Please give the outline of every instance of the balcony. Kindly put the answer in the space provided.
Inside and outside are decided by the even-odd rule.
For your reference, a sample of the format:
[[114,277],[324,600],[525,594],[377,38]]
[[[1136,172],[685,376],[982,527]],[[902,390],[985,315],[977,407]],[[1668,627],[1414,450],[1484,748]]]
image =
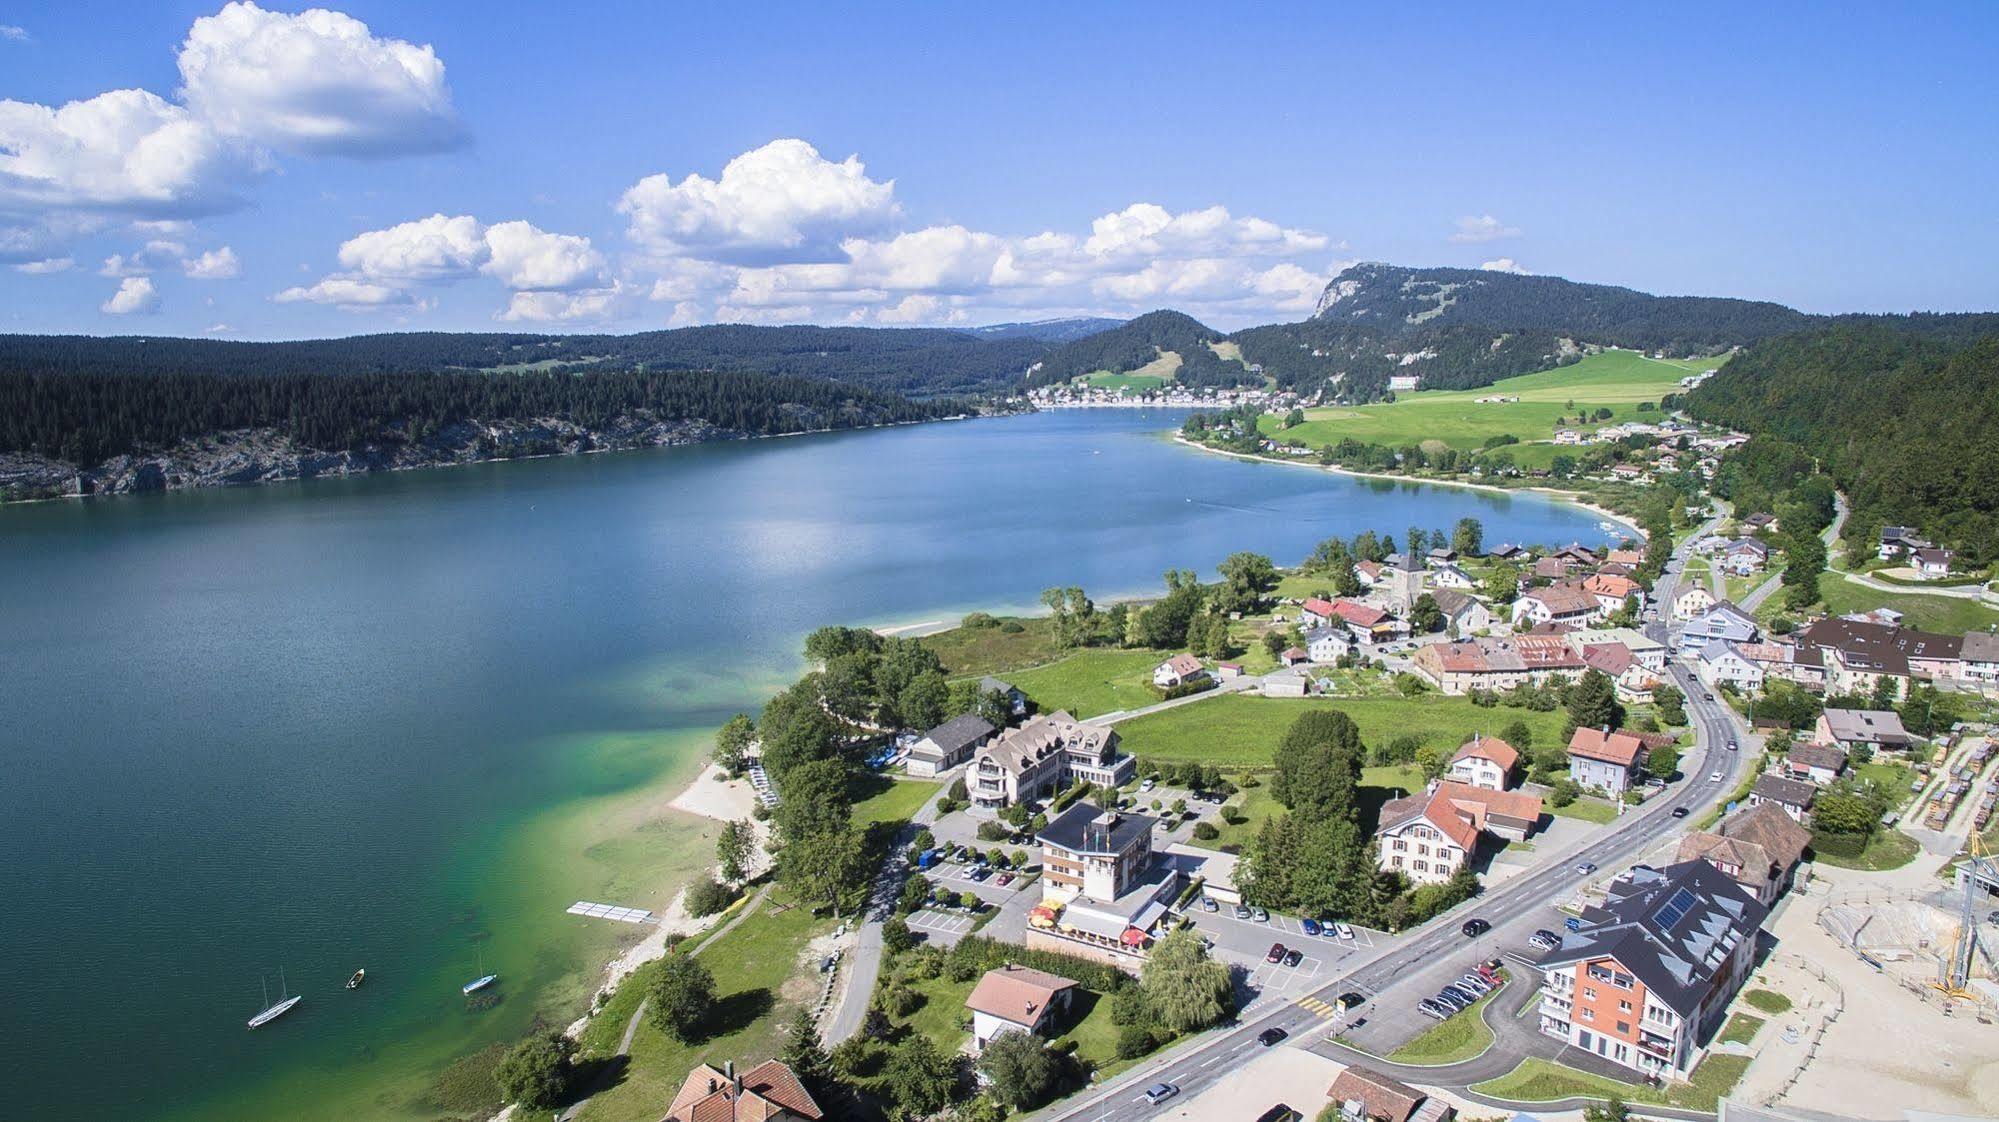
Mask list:
[[1641,1032],[1637,1044],[1641,1051],[1669,1063],[1674,1060],[1676,1049],[1672,1042],[1652,1037]]

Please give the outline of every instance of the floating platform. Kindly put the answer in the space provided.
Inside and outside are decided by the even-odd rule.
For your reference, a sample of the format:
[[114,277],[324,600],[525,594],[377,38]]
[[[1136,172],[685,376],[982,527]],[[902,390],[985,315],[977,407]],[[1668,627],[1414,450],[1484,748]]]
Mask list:
[[648,910],[624,907],[601,903],[582,901],[578,901],[567,909],[567,913],[592,918],[603,918],[625,923],[640,924],[652,922],[654,914]]

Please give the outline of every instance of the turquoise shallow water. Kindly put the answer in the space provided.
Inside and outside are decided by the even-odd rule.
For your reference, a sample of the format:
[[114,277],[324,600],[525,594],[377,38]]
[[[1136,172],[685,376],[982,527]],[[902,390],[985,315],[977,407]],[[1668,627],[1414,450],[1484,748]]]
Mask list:
[[[435,1068],[482,1043],[515,1036],[593,973],[619,933],[561,915],[567,902],[620,886],[657,907],[667,886],[629,875],[676,851],[663,835],[586,853],[588,816],[605,801],[686,772],[714,725],[796,673],[798,638],[818,624],[908,622],[1033,601],[1044,586],[1079,583],[1098,596],[1149,589],[1166,567],[1211,567],[1239,547],[1294,562],[1325,536],[1485,519],[1488,541],[1602,540],[1593,515],[1544,499],[1361,481],[1202,454],[1162,438],[1178,415],[1102,410],[296,484],[0,509],[0,940],[9,996],[0,1006],[0,1098],[8,1115],[50,1118],[427,1116],[409,1097]],[[280,964],[306,1002],[270,1030],[243,1029]],[[482,965],[504,974],[497,1007],[468,1011],[455,990]],[[339,985],[360,964],[371,982],[353,995]]]

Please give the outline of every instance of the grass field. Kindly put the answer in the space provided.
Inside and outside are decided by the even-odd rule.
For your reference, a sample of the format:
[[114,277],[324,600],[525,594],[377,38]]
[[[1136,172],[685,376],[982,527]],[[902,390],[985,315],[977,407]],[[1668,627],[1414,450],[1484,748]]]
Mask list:
[[[1039,665],[1055,660],[1061,653],[1055,643],[1052,620],[1048,617],[1028,618],[1002,617],[991,627],[960,627],[921,638],[920,643],[938,656],[948,676],[955,678],[1005,673],[1017,669]],[[1018,626],[1018,630],[1007,630],[1008,625]]]
[[920,779],[898,779],[883,784],[876,776],[877,789],[853,805],[853,818],[856,825],[863,826],[879,822],[907,821],[931,798],[937,794],[940,784]]
[[1100,371],[1090,374],[1087,379],[1088,385],[1094,388],[1141,392],[1159,388],[1171,379],[1184,361],[1177,352],[1163,352],[1151,362],[1134,370],[1122,374]]
[[1792,1009],[1792,1003],[1787,996],[1767,989],[1752,989],[1744,992],[1742,999],[1749,1005],[1765,1013],[1772,1014],[1780,1014]]
[[1869,839],[1867,845],[1856,858],[1816,849],[1814,860],[1830,865],[1865,871],[1884,871],[1903,867],[1915,859],[1921,851],[1919,843],[1911,836],[1895,828],[1876,829]]
[[1012,674],[1008,680],[1035,701],[1042,713],[1065,709],[1081,719],[1158,702],[1159,698],[1151,686],[1151,672],[1167,655],[1159,651],[1094,648],[1077,651],[1057,662]]
[[1718,1036],[1716,1041],[1748,1044],[1765,1022],[1763,1018],[1747,1013],[1739,1012],[1731,1015]]
[[[1958,597],[1916,594],[1897,594],[1866,587],[1832,573],[1821,576],[1820,593],[1830,615],[1840,615],[1886,607],[1904,613],[1904,626],[1922,630],[1958,634],[1999,624],[1999,612],[1975,601]],[[1772,602],[1781,601],[1780,595],[1772,598]]]
[[1446,1065],[1470,1059],[1483,1053],[1493,1042],[1493,1033],[1482,1019],[1485,1008],[1504,988],[1496,988],[1481,997],[1470,1007],[1441,1021],[1386,1057],[1390,1062],[1418,1065]]
[[1576,800],[1565,806],[1557,807],[1544,801],[1547,810],[1553,816],[1575,819],[1596,824],[1607,824],[1617,817],[1617,806],[1605,800],[1591,796],[1579,796]]
[[[1678,390],[1678,381],[1690,371],[1681,363],[1651,359],[1630,351],[1606,351],[1565,367],[1506,379],[1482,389],[1461,391],[1422,391],[1400,395],[1394,403],[1308,410],[1306,424],[1283,431],[1287,440],[1318,447],[1350,437],[1367,442],[1392,445],[1438,441],[1461,450],[1477,449],[1489,436],[1512,435],[1524,442],[1552,440],[1557,418],[1608,407],[1614,423],[1639,417],[1637,406]],[[1475,404],[1477,398],[1499,395],[1520,397],[1518,403]],[[1518,461],[1526,449],[1511,448]],[[1266,418],[1273,431],[1278,419]]]
[[1469,699],[1429,694],[1415,698],[1269,699],[1234,695],[1197,702],[1118,724],[1124,750],[1163,761],[1193,761],[1224,767],[1270,767],[1277,742],[1299,714],[1314,709],[1335,709],[1346,713],[1358,724],[1364,741],[1371,745],[1408,733],[1452,749],[1478,731],[1493,733],[1517,719],[1526,722],[1537,743],[1559,739],[1565,718],[1561,712],[1540,713],[1524,709],[1477,707]]
[[[1248,789],[1229,801],[1242,812],[1243,820],[1233,824],[1213,820],[1220,834],[1211,841],[1194,841],[1189,844],[1217,850],[1238,851],[1254,837],[1269,818],[1284,812],[1284,808],[1272,796],[1268,785]],[[1362,801],[1376,803],[1419,789],[1423,782],[1421,770],[1413,765],[1390,767],[1369,767],[1362,770],[1361,787],[1376,789],[1375,796]]]
[[[681,1044],[643,1020],[633,1042],[629,1065],[615,1086],[592,1098],[580,1116],[587,1120],[656,1120],[692,1066],[704,1058],[726,1057],[746,1066],[776,1055],[781,1046],[779,1029],[793,1006],[811,996],[815,985],[799,961],[809,940],[832,926],[829,920],[814,918],[806,907],[782,908],[768,902],[759,912],[703,949],[699,959],[715,974],[721,1031],[697,1044]],[[586,1055],[608,1056],[659,966],[654,962],[628,978],[585,1034]]]
[[1472,1090],[1500,1099],[1517,1102],[1548,1102],[1575,1096],[1616,1097],[1630,1103],[1665,1104],[1712,1112],[1721,1098],[1731,1092],[1748,1066],[1749,1057],[1711,1054],[1696,1065],[1688,1083],[1671,1084],[1661,1090],[1638,1084],[1626,1084],[1538,1058],[1528,1058],[1507,1075],[1472,1086]]

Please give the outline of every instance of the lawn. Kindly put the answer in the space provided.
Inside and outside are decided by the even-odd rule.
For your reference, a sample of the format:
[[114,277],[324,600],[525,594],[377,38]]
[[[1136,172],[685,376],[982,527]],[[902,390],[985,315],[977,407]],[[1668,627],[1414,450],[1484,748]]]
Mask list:
[[1830,615],[1841,615],[1885,607],[1904,613],[1904,626],[1927,631],[1961,634],[1999,624],[1999,611],[1965,598],[1912,593],[1898,594],[1870,588],[1829,573],[1821,577],[1820,593]]
[[1765,1022],[1764,1018],[1742,1012],[1738,1012],[1730,1016],[1717,1038],[1717,1042],[1727,1042],[1748,1044]]
[[1177,352],[1161,352],[1154,360],[1134,370],[1121,374],[1099,371],[1088,375],[1087,382],[1090,387],[1139,392],[1160,388],[1172,378],[1184,361]]
[[[744,1067],[775,1055],[781,1047],[780,1027],[796,1004],[810,997],[813,987],[810,972],[801,968],[800,958],[808,941],[831,927],[831,921],[813,917],[807,907],[781,907],[769,901],[759,911],[727,934],[714,938],[699,958],[715,976],[722,1030],[698,1044],[680,1044],[643,1020],[633,1042],[629,1064],[616,1085],[592,1098],[580,1116],[588,1120],[655,1120],[693,1065],[705,1058],[729,1058]],[[585,1055],[610,1055],[659,964],[655,962],[631,975],[584,1034]]]
[[[1365,442],[1392,445],[1438,441],[1463,450],[1478,449],[1490,436],[1511,435],[1524,442],[1550,441],[1558,418],[1608,407],[1612,412],[1611,423],[1640,418],[1663,419],[1657,411],[1639,412],[1635,406],[1678,391],[1678,382],[1688,371],[1678,364],[1654,360],[1631,351],[1606,351],[1565,367],[1507,379],[1481,389],[1458,391],[1422,391],[1402,394],[1392,403],[1308,410],[1305,424],[1283,431],[1287,440],[1318,447],[1351,437]],[[1477,398],[1499,395],[1519,396],[1518,403],[1476,404]],[[1525,450],[1513,448],[1516,458]]]
[[1749,1005],[1765,1013],[1774,1015],[1784,1013],[1792,1008],[1792,1002],[1787,996],[1768,989],[1754,989],[1743,992],[1742,1000]]
[[1466,1009],[1445,1019],[1407,1043],[1385,1058],[1394,1063],[1421,1065],[1447,1065],[1470,1059],[1483,1053],[1493,1042],[1493,1032],[1482,1020],[1484,1009],[1503,989],[1494,989]]
[[[1228,801],[1242,812],[1243,820],[1232,825],[1212,818],[1219,831],[1218,837],[1210,841],[1194,840],[1190,844],[1212,849],[1237,852],[1260,831],[1264,822],[1285,809],[1272,796],[1267,784],[1246,790]],[[1379,789],[1384,798],[1411,792],[1422,786],[1422,772],[1412,764],[1392,767],[1369,767],[1362,770],[1361,787]]]
[[1159,761],[1196,762],[1230,768],[1262,768],[1271,766],[1277,741],[1301,713],[1319,708],[1343,711],[1357,723],[1364,739],[1370,746],[1407,733],[1429,743],[1454,749],[1477,730],[1493,734],[1516,719],[1526,722],[1537,743],[1560,739],[1564,714],[1511,708],[1480,708],[1467,699],[1427,693],[1412,699],[1393,697],[1288,699],[1231,695],[1175,708],[1118,724],[1124,749]]
[[1616,1097],[1631,1103],[1665,1104],[1712,1112],[1722,1097],[1731,1092],[1748,1065],[1749,1057],[1711,1054],[1697,1065],[1689,1082],[1656,1089],[1640,1084],[1627,1084],[1537,1058],[1529,1058],[1505,1076],[1472,1086],[1472,1090],[1498,1099],[1526,1103],[1554,1101],[1577,1096],[1605,1098]]
[[1155,703],[1160,699],[1151,684],[1151,672],[1168,654],[1160,651],[1093,648],[1074,652],[1057,662],[1012,674],[1008,680],[1034,700],[1042,713],[1063,709],[1082,719]]
[[862,792],[865,796],[854,804],[853,817],[856,825],[864,826],[879,822],[907,821],[931,798],[939,792],[939,783],[920,779],[897,779],[883,784],[882,777],[872,777],[870,781],[876,788],[872,793]]
[[1866,846],[1858,856],[1852,857],[1815,849],[1813,860],[1837,867],[1866,871],[1883,871],[1904,867],[1920,854],[1920,846],[1914,838],[1898,829],[1882,827],[1870,835]]
[[1618,816],[1617,806],[1609,801],[1591,796],[1579,796],[1576,800],[1565,806],[1556,807],[1552,802],[1544,800],[1544,806],[1552,816],[1575,819],[1601,825],[1611,822]]
[[1891,809],[1900,810],[1915,796],[1911,786],[1915,779],[1915,773],[1912,767],[1887,759],[1878,758],[1866,764],[1856,765],[1852,770],[1857,778],[1872,781],[1888,794]]
[[[997,674],[1051,662],[1062,655],[1055,642],[1052,619],[1047,617],[1029,618],[1000,617],[997,627],[960,627],[921,638],[920,643],[938,656],[948,677],[964,677]],[[1019,630],[1008,630],[1008,625],[1016,626]]]
[[[907,977],[906,984],[923,998],[922,1004],[909,1016],[895,1022],[928,1039],[945,1056],[955,1055],[968,1038],[970,1015],[964,1005],[977,981],[953,982],[941,974],[935,978]],[[1059,1048],[1066,1041],[1075,1041],[1075,1054],[1095,1069],[1100,1077],[1128,1065],[1116,1059],[1117,1027],[1110,1020],[1109,1002],[1096,993],[1079,987],[1063,1020],[1068,1030],[1051,1042]]]

